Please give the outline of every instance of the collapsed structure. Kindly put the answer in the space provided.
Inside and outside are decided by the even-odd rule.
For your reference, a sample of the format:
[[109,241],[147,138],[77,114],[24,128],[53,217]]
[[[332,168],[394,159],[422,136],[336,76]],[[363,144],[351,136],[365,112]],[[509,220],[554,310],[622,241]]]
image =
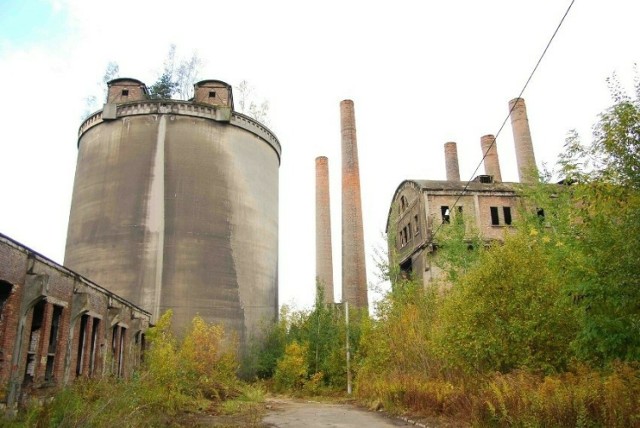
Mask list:
[[235,111],[231,86],[219,80],[206,80],[195,83],[193,100],[151,99],[145,84],[136,79],[120,78],[108,82],[108,98],[103,110],[88,117],[79,128],[78,157],[65,253],[65,265],[151,312],[155,320],[168,309],[173,310],[173,326],[179,332],[183,331],[197,313],[206,321],[222,324],[244,343],[261,331],[263,323],[275,320],[278,310],[277,270],[278,260],[278,182],[281,148],[278,140],[268,128],[251,118]]
[[[505,228],[511,227],[514,221],[519,198],[516,192],[516,183],[502,183],[496,140],[492,134],[481,137],[481,146],[484,157],[485,174],[477,176],[469,183],[460,181],[456,143],[448,142],[444,144],[446,180],[405,180],[397,188],[392,200],[386,227],[387,234],[390,238],[390,263],[395,263],[406,276],[410,276],[426,285],[440,276],[441,272],[434,260],[437,248],[440,243],[434,234],[436,230],[452,221],[456,216],[463,216],[466,228],[476,230],[484,240],[500,240],[504,235]],[[520,183],[534,183],[537,179],[537,170],[524,99],[517,98],[509,102],[509,108],[514,139]]]

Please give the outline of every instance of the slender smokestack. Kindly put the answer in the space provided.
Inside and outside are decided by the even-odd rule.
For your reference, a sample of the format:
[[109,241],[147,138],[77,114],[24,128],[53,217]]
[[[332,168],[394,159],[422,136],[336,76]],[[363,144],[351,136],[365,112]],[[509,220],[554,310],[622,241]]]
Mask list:
[[489,134],[481,137],[481,146],[484,159],[485,174],[493,176],[493,182],[502,182],[500,167],[497,149],[497,145],[494,135]]
[[341,124],[342,162],[342,301],[351,303],[357,307],[368,307],[363,228],[359,172],[354,105],[352,100],[345,100],[340,103]]
[[533,147],[526,110],[524,99],[520,98],[516,98],[509,102],[509,106],[516,153],[520,182],[525,183],[532,183],[538,181],[538,175]]
[[459,167],[457,151],[457,146],[455,142],[448,142],[444,144],[445,157],[446,175],[447,181],[460,181]]
[[324,288],[324,297],[325,303],[334,303],[333,269],[332,260],[331,226],[330,211],[329,173],[328,168],[328,157],[321,156],[316,158],[316,263],[316,279],[318,284]]

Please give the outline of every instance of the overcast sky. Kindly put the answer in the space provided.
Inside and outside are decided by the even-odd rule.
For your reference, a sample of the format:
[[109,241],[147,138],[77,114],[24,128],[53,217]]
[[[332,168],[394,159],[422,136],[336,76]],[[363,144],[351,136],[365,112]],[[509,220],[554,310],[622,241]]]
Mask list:
[[[339,101],[352,98],[355,105],[369,282],[376,283],[373,249],[384,245],[382,235],[390,202],[396,187],[406,178],[445,179],[443,143],[457,141],[462,179],[468,179],[481,158],[480,136],[497,132],[508,111],[508,100],[516,97],[571,0],[345,1],[179,1],[0,0],[0,231],[56,261],[62,263],[77,151],[77,134],[88,95],[101,93],[100,81],[109,60],[118,62],[121,76],[137,78],[151,85],[158,76],[170,44],[176,43],[179,57],[197,53],[205,63],[200,77],[218,79],[235,85],[245,78],[256,88],[256,95],[271,102],[269,125],[284,148],[280,173],[280,302],[308,306],[313,302],[315,269],[315,156],[329,156],[336,297],[340,299],[340,152]],[[597,115],[611,103],[605,79],[616,71],[625,85],[632,86],[634,63],[640,59],[640,2],[633,0],[577,0],[525,94],[537,163],[554,165],[568,131],[576,128],[587,141]],[[518,180],[511,131],[509,124],[497,140],[503,181]]]

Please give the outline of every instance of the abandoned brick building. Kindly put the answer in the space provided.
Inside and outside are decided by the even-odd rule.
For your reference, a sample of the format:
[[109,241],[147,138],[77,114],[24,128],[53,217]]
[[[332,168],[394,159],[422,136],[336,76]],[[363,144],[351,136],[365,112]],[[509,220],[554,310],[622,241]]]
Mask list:
[[195,83],[193,100],[153,99],[143,82],[128,77],[109,81],[107,101],[103,109],[89,116],[79,127],[78,154],[64,261],[65,265],[149,311],[154,319],[170,308],[173,312],[172,327],[180,334],[198,313],[205,321],[222,324],[243,343],[262,332],[264,323],[275,321],[278,311],[278,201],[281,148],[278,140],[268,128],[254,119],[235,111],[231,85],[218,80],[206,80]]
[[[516,215],[519,202],[516,183],[502,182],[497,149],[494,135],[486,135],[481,138],[482,155],[486,153],[484,160],[485,174],[477,176],[469,183],[460,180],[456,143],[449,142],[444,145],[447,180],[405,180],[398,187],[393,197],[387,222],[386,232],[390,238],[390,254],[395,254],[395,262],[401,271],[426,285],[440,276],[441,272],[436,262],[437,247],[442,244],[434,234],[437,229],[450,223],[455,216],[463,216],[467,230],[476,230],[485,241],[502,239],[506,229],[511,228]],[[509,104],[520,183],[530,183],[537,180],[537,172],[525,104],[522,98],[513,99]]]
[[0,407],[13,407],[25,397],[41,397],[79,377],[98,377],[103,375],[128,376],[140,362],[145,343],[145,334],[150,322],[150,313],[121,298],[84,277],[52,261],[0,233]]

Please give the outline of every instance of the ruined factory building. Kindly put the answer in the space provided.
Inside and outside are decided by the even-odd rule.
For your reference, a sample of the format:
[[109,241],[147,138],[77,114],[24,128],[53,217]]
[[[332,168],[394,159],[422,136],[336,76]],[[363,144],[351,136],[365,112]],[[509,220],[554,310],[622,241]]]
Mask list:
[[108,99],[103,109],[89,116],[79,127],[78,154],[64,264],[149,311],[155,319],[168,309],[174,310],[173,325],[177,332],[183,331],[197,313],[209,322],[221,323],[244,342],[260,331],[263,322],[276,320],[278,304],[277,283],[278,246],[278,181],[281,147],[273,133],[256,120],[234,111],[232,86],[217,80],[207,80],[195,83],[193,100],[150,99],[145,83],[129,78],[120,78],[108,82]]
[[[520,200],[517,191],[517,183],[502,183],[496,140],[493,135],[485,135],[480,140],[484,162],[485,174],[477,176],[469,183],[460,180],[456,142],[444,143],[445,160],[447,180],[405,180],[398,186],[391,203],[386,230],[389,237],[390,254],[395,254],[395,260],[391,260],[406,276],[410,276],[426,285],[440,276],[442,272],[436,263],[437,247],[442,244],[440,236],[434,236],[435,231],[453,221],[456,216],[463,216],[467,230],[476,230],[485,241],[502,240],[506,228],[512,227]],[[537,172],[524,99],[518,98],[509,102],[509,107],[519,173],[520,183],[531,183],[537,181]]]
[[52,261],[0,233],[0,385],[0,406],[12,408],[21,400],[33,397],[43,397],[79,377],[99,377],[103,375],[127,376],[139,365],[145,342],[144,337],[150,322],[150,313],[127,301],[74,272]]

